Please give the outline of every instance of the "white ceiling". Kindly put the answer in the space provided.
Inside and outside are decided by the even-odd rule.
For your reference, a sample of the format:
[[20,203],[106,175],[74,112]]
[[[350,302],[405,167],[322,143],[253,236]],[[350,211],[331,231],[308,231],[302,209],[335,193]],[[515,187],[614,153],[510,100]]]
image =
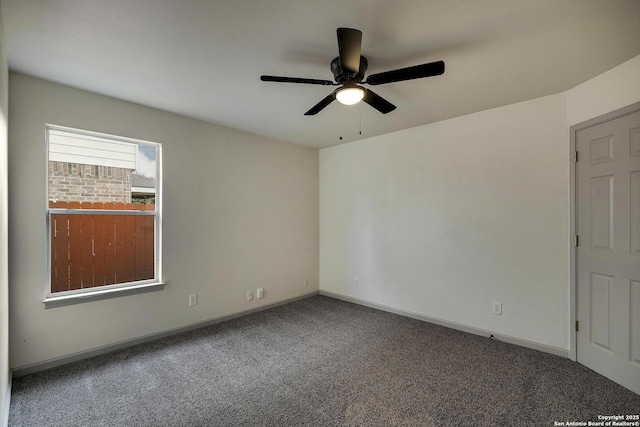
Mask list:
[[[640,54],[640,0],[260,0],[1,0],[9,66],[12,70],[79,88],[275,138],[315,147],[325,147],[428,123],[567,90]],[[260,74],[326,79],[331,80],[330,61],[337,56],[336,27],[356,28],[363,32],[362,54],[369,59],[369,74],[443,59],[447,69],[443,76],[371,87],[374,91],[399,107],[385,116],[365,104],[348,107],[335,102],[314,117],[302,114],[330,92],[333,87],[260,82]]]

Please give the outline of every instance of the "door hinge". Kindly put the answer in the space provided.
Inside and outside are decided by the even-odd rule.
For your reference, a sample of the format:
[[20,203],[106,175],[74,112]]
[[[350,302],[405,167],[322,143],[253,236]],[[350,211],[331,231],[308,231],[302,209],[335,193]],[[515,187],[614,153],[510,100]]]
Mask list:
[[578,162],[578,151],[575,151],[574,154],[574,161],[577,162]]
[[579,245],[579,237],[577,234],[575,237],[575,246],[578,247]]
[[575,331],[578,332],[579,330],[579,321],[576,320],[575,323]]

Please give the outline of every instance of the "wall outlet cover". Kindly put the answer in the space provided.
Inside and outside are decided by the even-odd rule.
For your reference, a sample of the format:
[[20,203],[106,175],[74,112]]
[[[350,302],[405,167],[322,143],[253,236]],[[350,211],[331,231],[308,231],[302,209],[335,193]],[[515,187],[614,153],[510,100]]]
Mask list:
[[502,303],[500,302],[495,302],[495,300],[492,304],[492,310],[493,314],[500,315],[502,314]]
[[189,306],[193,306],[197,305],[198,301],[198,295],[196,294],[190,294],[189,297]]

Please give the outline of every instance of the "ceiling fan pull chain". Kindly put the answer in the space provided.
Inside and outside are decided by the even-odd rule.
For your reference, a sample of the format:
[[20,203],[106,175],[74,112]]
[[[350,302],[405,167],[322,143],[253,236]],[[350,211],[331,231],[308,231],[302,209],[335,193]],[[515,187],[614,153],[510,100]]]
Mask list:
[[345,132],[345,127],[344,112],[344,108],[340,108],[339,112],[340,120],[340,135],[339,139],[342,141],[343,140],[343,136],[342,136]]

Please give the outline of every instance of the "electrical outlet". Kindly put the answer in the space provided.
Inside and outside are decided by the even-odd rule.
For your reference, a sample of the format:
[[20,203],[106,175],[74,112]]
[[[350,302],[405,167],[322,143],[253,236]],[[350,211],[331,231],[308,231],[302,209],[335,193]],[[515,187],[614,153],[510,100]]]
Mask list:
[[189,297],[189,306],[193,306],[197,305],[198,294],[190,294]]
[[247,291],[247,301],[249,301],[253,300],[253,291],[249,290],[251,291]]
[[502,303],[500,302],[495,302],[495,300],[492,304],[492,313],[498,315],[502,315]]
[[304,280],[304,286],[306,286],[304,287],[309,286],[309,280],[310,279],[306,278]]
[[256,294],[256,298],[261,299],[263,298],[264,293],[264,289],[262,288],[257,288]]
[[358,277],[354,277],[354,284],[355,286],[359,286],[359,279]]

